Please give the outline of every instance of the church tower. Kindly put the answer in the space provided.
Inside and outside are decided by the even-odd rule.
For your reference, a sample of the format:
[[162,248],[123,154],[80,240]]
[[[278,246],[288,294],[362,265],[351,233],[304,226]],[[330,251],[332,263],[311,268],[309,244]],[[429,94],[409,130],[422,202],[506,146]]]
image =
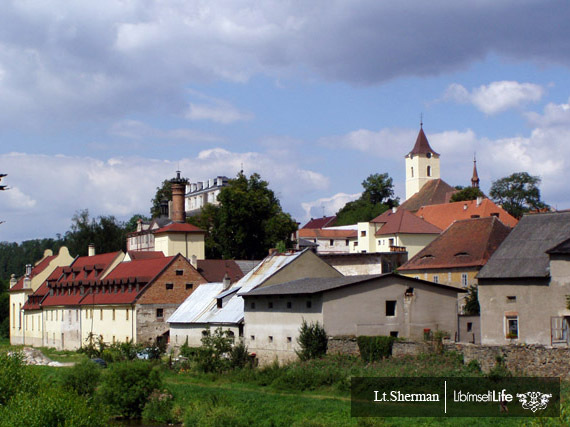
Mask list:
[[477,171],[476,162],[476,158],[474,155],[474,161],[473,159],[474,164],[473,169],[473,174],[471,180],[472,185],[470,185],[474,188],[479,188],[480,179],[479,179]]
[[406,200],[419,191],[428,181],[440,178],[440,155],[432,149],[423,130],[423,123],[421,123],[419,133],[415,144],[412,150],[405,156],[406,178]]

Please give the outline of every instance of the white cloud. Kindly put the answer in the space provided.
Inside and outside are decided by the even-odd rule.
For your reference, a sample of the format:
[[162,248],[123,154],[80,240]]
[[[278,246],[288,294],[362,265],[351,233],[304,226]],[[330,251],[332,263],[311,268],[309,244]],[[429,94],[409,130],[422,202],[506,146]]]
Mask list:
[[136,157],[115,157],[104,161],[87,157],[17,153],[0,154],[0,170],[8,175],[4,180],[12,189],[0,194],[0,219],[7,222],[1,226],[2,240],[22,240],[31,238],[50,237],[68,230],[72,215],[79,210],[88,208],[92,216],[113,215],[121,219],[127,219],[135,213],[147,214],[157,186],[165,179],[173,177],[177,168],[193,182],[221,175],[234,177],[243,163],[246,174],[257,172],[265,179],[280,198],[283,208],[295,216],[303,216],[303,210],[298,201],[315,191],[327,188],[329,179],[316,172],[304,169],[292,160],[285,160],[261,153],[238,153],[218,148],[202,151],[195,157],[183,158],[176,161],[167,161]]
[[300,203],[305,213],[303,220],[306,222],[311,218],[317,218],[323,216],[331,216],[335,214],[347,203],[360,197],[361,193],[350,194],[342,193],[338,193],[330,197],[320,198],[316,200]]
[[189,107],[185,115],[185,117],[191,120],[210,120],[218,123],[229,124],[238,121],[250,120],[254,118],[253,113],[242,112],[237,109],[228,103],[223,103],[221,102],[214,105],[198,104],[190,103]]
[[187,128],[171,129],[165,130],[152,127],[140,121],[134,120],[123,120],[113,124],[109,132],[110,134],[126,138],[138,140],[143,139],[164,139],[185,140],[191,142],[219,142],[223,139],[215,135]]
[[531,102],[536,102],[541,99],[545,92],[542,86],[530,83],[521,83],[514,81],[497,81],[474,89],[470,92],[462,85],[455,83],[451,84],[447,89],[444,95],[444,99],[454,101],[460,103],[472,104],[478,109],[488,115],[496,114],[510,109],[520,107]]
[[546,105],[543,116],[535,112],[530,112],[526,113],[526,117],[531,125],[539,127],[570,127],[570,101],[566,104],[558,104],[550,103]]

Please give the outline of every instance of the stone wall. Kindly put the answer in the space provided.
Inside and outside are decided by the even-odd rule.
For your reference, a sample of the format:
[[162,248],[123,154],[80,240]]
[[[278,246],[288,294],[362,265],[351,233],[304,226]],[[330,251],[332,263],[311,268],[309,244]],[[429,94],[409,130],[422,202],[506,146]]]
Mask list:
[[356,339],[356,337],[352,336],[337,336],[333,337],[328,337],[328,343],[327,354],[346,354],[360,356],[360,353]]
[[428,343],[424,342],[404,341],[397,341],[393,343],[392,352],[392,357],[416,356],[423,353],[427,353],[431,352],[431,347]]
[[472,360],[477,360],[481,366],[483,371],[487,372],[495,366],[498,356],[503,359],[506,367],[515,374],[535,376],[558,377],[565,379],[570,379],[570,348],[564,348],[548,347],[537,345],[482,346],[478,345],[455,343],[445,344],[445,349],[459,352],[463,355],[465,365]]

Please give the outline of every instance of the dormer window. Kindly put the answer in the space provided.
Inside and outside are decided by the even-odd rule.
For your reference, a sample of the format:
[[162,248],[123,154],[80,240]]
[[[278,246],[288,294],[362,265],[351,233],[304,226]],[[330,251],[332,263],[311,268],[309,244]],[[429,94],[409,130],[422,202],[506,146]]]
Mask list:
[[459,252],[454,255],[455,256],[468,256],[470,255],[466,252]]

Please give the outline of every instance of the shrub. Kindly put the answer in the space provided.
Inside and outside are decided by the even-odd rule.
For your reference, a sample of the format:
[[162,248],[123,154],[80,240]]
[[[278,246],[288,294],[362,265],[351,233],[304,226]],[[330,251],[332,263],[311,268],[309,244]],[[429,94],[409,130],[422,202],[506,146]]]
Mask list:
[[101,378],[101,367],[90,360],[85,360],[76,364],[72,367],[64,371],[62,377],[62,383],[65,389],[71,390],[84,397],[92,397]]
[[246,366],[250,361],[247,347],[243,341],[239,341],[236,345],[233,346],[230,352],[230,368],[242,368]]
[[390,336],[357,336],[357,342],[362,360],[369,362],[378,361],[384,358],[391,356],[393,343],[397,338]]
[[114,414],[132,418],[139,417],[149,397],[154,390],[161,388],[161,380],[159,372],[148,362],[135,360],[137,361],[118,362],[111,365],[103,378],[102,384],[98,391],[98,395],[103,403],[107,404]]
[[9,354],[4,352],[0,354],[0,406],[7,404],[12,397],[18,393],[22,393],[31,392],[37,388],[38,382],[38,378],[29,368],[24,365],[21,353],[13,353]]
[[234,339],[231,335],[229,330],[223,331],[221,327],[218,327],[212,334],[209,327],[203,331],[203,336],[201,340],[202,344],[198,353],[198,367],[205,372],[221,372],[229,367],[229,357]]
[[299,337],[297,338],[297,342],[301,348],[301,349],[295,352],[301,360],[307,360],[321,357],[326,354],[328,343],[328,339],[324,328],[318,322],[309,324],[304,319],[299,330]]
[[165,390],[162,392],[155,390],[151,395],[144,407],[142,414],[142,420],[158,422],[162,424],[171,424],[179,421],[173,414],[174,400],[172,394]]

